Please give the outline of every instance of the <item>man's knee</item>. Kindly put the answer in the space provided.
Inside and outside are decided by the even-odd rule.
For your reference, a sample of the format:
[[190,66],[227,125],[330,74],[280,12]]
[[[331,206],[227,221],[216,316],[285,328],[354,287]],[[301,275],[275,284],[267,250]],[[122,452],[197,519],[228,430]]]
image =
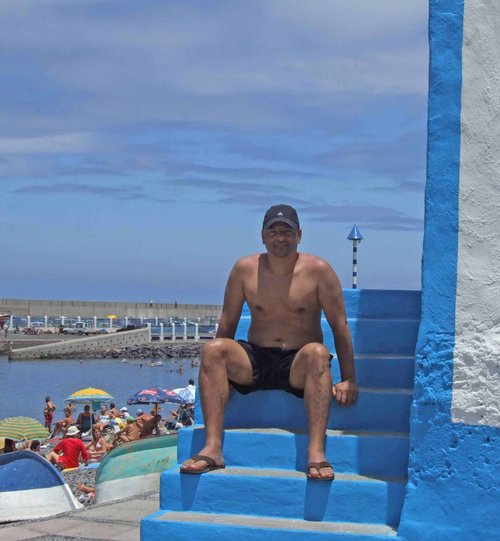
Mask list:
[[310,343],[303,347],[302,352],[304,356],[305,361],[310,368],[314,368],[322,370],[330,367],[330,354],[327,348],[323,344],[319,343]]
[[226,359],[230,351],[231,347],[234,342],[233,340],[225,338],[217,338],[212,340],[204,345],[202,353],[202,363],[215,362]]

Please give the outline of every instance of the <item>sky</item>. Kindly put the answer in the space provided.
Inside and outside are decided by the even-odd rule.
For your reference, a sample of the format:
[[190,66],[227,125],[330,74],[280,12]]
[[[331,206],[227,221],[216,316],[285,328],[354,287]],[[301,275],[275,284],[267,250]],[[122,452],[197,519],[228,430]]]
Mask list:
[[344,288],[351,288],[352,244],[346,237],[355,223],[365,238],[358,247],[358,284],[361,289],[419,289],[423,230],[428,75],[427,2],[423,0],[198,0],[142,0],[4,0],[0,8],[0,298],[199,303],[221,303],[227,275],[237,258],[263,250],[260,234],[264,212],[272,204],[287,203],[298,209],[303,235],[301,250],[325,258],[335,269]]

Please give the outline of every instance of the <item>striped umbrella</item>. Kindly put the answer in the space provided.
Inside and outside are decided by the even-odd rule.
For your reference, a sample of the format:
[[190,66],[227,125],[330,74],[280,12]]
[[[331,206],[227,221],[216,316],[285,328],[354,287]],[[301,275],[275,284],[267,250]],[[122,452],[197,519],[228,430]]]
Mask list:
[[33,418],[20,416],[16,417],[11,417],[0,420],[0,437],[15,440],[47,439],[50,435],[47,429],[43,425]]
[[81,403],[100,402],[111,402],[115,398],[105,391],[97,388],[88,387],[75,392],[65,399],[65,402],[69,402],[83,404]]

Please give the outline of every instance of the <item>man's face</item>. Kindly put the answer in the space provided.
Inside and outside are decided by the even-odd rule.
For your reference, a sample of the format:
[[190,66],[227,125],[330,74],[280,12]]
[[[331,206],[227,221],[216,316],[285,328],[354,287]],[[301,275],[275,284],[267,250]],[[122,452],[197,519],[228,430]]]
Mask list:
[[297,251],[297,247],[301,238],[301,229],[296,229],[283,222],[276,222],[270,228],[262,230],[262,238],[268,252],[269,253],[277,257],[287,257],[288,255]]

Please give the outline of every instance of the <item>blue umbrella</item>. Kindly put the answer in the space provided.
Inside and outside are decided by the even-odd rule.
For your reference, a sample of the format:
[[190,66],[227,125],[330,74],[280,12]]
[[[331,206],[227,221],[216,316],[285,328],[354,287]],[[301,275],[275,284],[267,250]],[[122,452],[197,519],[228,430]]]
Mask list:
[[180,396],[173,392],[166,389],[164,390],[157,387],[152,387],[152,388],[141,390],[130,397],[127,401],[127,405],[136,404],[149,404],[154,403],[154,404],[170,402],[171,403],[183,404],[184,400]]

